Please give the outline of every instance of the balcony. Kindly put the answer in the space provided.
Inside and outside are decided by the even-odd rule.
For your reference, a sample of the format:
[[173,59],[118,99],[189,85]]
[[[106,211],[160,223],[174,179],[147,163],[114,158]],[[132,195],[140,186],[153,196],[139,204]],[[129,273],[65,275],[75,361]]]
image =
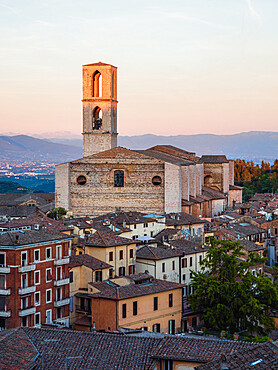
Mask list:
[[10,317],[11,316],[11,312],[9,309],[8,311],[4,310],[0,310],[0,317],[5,317],[3,318]]
[[70,303],[70,298],[67,298],[57,301],[54,302],[54,307],[59,307],[67,305]]
[[30,264],[28,265],[19,267],[19,269],[18,269],[20,273],[23,273],[33,271],[36,269],[36,265],[34,264]]
[[69,278],[66,278],[64,279],[55,280],[54,282],[54,286],[59,286],[68,285],[70,281],[69,282]]
[[20,295],[28,294],[32,293],[36,291],[36,286],[29,286],[31,287],[19,288],[18,291]]
[[62,265],[69,264],[70,259],[69,257],[66,257],[62,258],[54,260],[54,265]]
[[10,295],[11,291],[10,287],[9,289],[0,289],[0,295]]
[[27,308],[20,310],[19,311],[19,315],[20,317],[32,315],[32,314],[36,313],[36,307],[29,307],[31,308]]
[[10,273],[10,267],[7,267],[2,265],[1,267],[0,265],[0,273],[6,274]]

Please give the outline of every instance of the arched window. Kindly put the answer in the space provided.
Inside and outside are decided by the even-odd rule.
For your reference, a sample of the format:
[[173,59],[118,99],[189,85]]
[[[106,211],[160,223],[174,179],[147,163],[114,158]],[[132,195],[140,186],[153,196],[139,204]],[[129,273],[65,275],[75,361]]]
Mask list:
[[92,129],[95,130],[99,130],[102,125],[102,110],[98,107],[96,107],[93,112],[92,123]]
[[115,172],[114,170],[114,187],[123,187],[124,185],[124,171],[120,170],[116,170]]
[[93,89],[92,93],[93,97],[101,97],[102,95],[102,76],[100,72],[98,71],[96,71],[93,76]]

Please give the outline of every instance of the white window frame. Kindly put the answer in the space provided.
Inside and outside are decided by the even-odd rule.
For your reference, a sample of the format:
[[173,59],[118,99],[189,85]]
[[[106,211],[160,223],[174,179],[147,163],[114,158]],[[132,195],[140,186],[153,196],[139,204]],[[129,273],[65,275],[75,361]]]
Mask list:
[[1,267],[6,267],[6,253],[5,252],[1,252],[0,254],[3,254],[4,256],[4,265],[2,266],[0,264],[0,268]]
[[[62,266],[58,266],[57,268],[56,266],[56,281],[59,280],[62,280],[63,278],[63,271]],[[60,278],[58,279],[58,275],[60,275]],[[60,274],[58,274],[58,271],[60,271]]]
[[[27,251],[22,251],[21,254],[21,266],[27,266],[28,264],[28,255]],[[22,257],[25,253],[26,255],[26,265],[24,265],[22,264],[23,260]]]
[[28,275],[29,274],[25,273],[21,275],[21,288],[25,288],[23,286],[23,279],[24,281],[23,276],[26,276],[26,283],[27,281],[25,289],[27,286],[28,288]]
[[46,322],[48,325],[47,320],[47,312],[50,312],[50,322],[48,323],[52,323],[52,309],[48,309],[47,311],[46,309]]
[[59,301],[63,300],[63,291],[62,287],[57,287],[56,292],[56,301],[58,301],[58,291],[62,292],[60,293],[60,297]]
[[27,318],[26,319],[26,326],[25,327],[28,327],[28,323],[29,319],[28,321],[28,316],[24,316],[26,317],[22,317],[21,322],[21,326],[24,327],[23,325],[23,319]]
[[[36,270],[35,272],[34,270],[34,285],[40,285],[41,281],[41,277],[40,270]],[[37,272],[39,277],[39,281],[40,282],[36,283],[36,277],[35,279]]]
[[[46,292],[46,303],[51,303],[52,301],[52,289],[47,289]],[[50,291],[50,299],[48,302],[47,297],[47,292]]]
[[[47,268],[46,271],[46,282],[51,282],[53,280],[52,272],[52,268]],[[48,280],[47,275],[47,271],[49,271],[50,270],[52,278],[52,279]]]
[[[47,247],[46,250],[46,257],[45,255],[46,258],[44,259],[49,260],[52,258],[52,247]],[[50,250],[50,256],[48,259],[47,254],[47,250]]]
[[[40,262],[40,249],[35,249],[34,252],[34,262]],[[37,251],[39,254],[39,259],[36,259],[35,257]]]
[[[34,294],[34,302],[35,306],[40,306],[41,302],[41,296],[40,291],[36,292]],[[36,303],[36,299],[35,298],[38,293],[39,297],[39,303]]]
[[[41,324],[41,316],[40,312],[36,313],[35,312],[34,319],[34,326],[40,326]],[[36,317],[39,317],[39,323],[36,323]]]
[[[21,300],[21,309],[26,309],[28,308],[28,297],[24,296],[26,297],[22,297]],[[23,301],[24,300],[26,300],[27,303],[25,308],[24,308]]]
[[[56,245],[56,259],[62,259],[63,258],[62,254],[62,245]],[[58,255],[59,253],[58,252],[59,249],[61,252],[59,258]]]

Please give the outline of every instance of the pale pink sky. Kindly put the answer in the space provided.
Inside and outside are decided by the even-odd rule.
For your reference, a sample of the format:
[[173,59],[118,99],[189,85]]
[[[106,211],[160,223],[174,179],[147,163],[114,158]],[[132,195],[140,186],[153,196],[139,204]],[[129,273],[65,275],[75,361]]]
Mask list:
[[274,0],[261,1],[257,0],[210,1],[204,0],[128,0],[104,0],[100,2],[85,0],[47,0],[40,2],[32,0],[0,0],[0,28],[1,36],[0,83],[1,133],[13,133],[36,134],[67,131],[76,134],[81,133],[81,65],[101,61],[118,66],[118,126],[120,135],[135,135],[149,133],[165,135],[207,133],[231,133],[254,130],[277,131],[278,103],[278,3]]

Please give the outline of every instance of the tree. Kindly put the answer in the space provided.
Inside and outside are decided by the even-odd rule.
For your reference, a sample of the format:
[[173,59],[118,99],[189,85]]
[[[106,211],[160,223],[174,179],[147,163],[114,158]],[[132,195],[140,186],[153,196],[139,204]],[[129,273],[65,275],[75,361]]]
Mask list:
[[64,214],[65,216],[67,212],[65,208],[61,207],[57,207],[59,208],[55,208],[54,210],[47,213],[47,216],[53,219],[61,219]]
[[254,253],[250,253],[247,260],[243,258],[245,253],[240,242],[217,240],[211,237],[209,249],[205,257],[201,263],[201,272],[193,272],[193,282],[192,284],[194,293],[188,298],[193,310],[200,309],[203,313],[206,326],[210,327],[215,330],[227,330],[231,333],[245,329],[252,333],[255,332],[263,332],[262,326],[273,327],[274,323],[269,314],[270,309],[278,307],[278,288],[276,283],[274,283],[268,278],[262,275],[255,276],[247,270],[249,267],[265,261],[265,259]]

